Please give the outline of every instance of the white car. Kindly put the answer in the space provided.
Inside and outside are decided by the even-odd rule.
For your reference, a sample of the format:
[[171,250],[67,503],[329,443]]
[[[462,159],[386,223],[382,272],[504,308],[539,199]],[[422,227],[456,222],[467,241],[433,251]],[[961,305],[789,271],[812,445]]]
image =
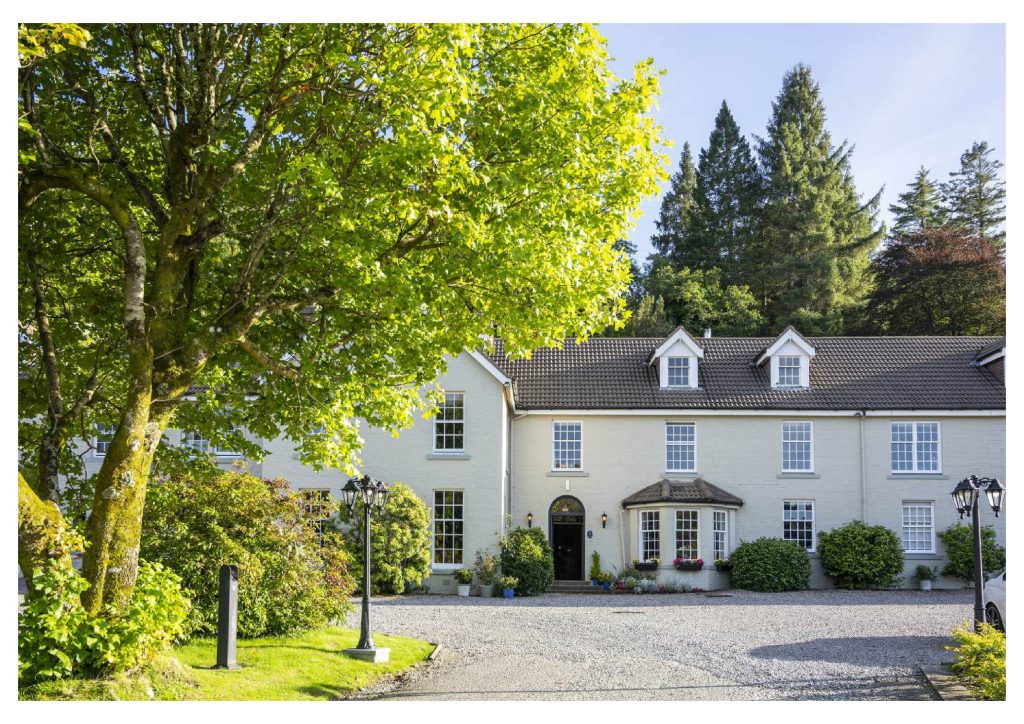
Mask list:
[[1005,588],[1006,572],[1002,571],[984,582],[983,587],[983,598],[985,606],[986,620],[997,629],[1005,633]]

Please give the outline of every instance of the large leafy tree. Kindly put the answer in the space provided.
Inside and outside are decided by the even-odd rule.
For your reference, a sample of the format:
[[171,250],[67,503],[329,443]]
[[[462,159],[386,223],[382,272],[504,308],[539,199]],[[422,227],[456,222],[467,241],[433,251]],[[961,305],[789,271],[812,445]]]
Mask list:
[[843,313],[860,302],[869,290],[868,256],[882,238],[883,228],[876,222],[879,194],[862,202],[855,187],[850,164],[852,149],[844,142],[836,147],[826,127],[826,113],[820,90],[807,65],[799,64],[785,74],[782,89],[773,104],[773,112],[765,137],[758,142],[759,163],[765,178],[765,202],[753,257],[752,289],[762,304],[771,327],[778,328],[791,322],[807,333],[834,334],[842,332]]
[[1005,334],[1005,300],[1006,276],[999,249],[993,240],[967,235],[955,229],[931,229],[892,239],[873,259],[872,270],[876,283],[864,311],[861,331],[876,334],[929,335],[984,335]]
[[894,218],[891,232],[894,237],[942,226],[944,221],[944,214],[939,186],[929,177],[929,171],[922,166],[916,173],[913,181],[908,185],[906,190],[898,195],[896,203],[890,205],[889,209]]
[[663,306],[665,315],[672,321],[671,328],[680,325],[697,332],[709,327],[714,334],[730,336],[756,335],[764,326],[759,304],[746,285],[730,284],[725,283],[722,268],[713,268],[704,270],[685,267],[675,271],[668,263],[656,261],[651,266],[646,281],[648,290]]
[[748,143],[742,134],[725,101],[723,101],[707,146],[699,153],[688,243],[687,266],[702,270],[721,269],[726,283],[736,283],[745,279],[744,254],[756,229],[762,186],[760,174]]
[[969,234],[993,240],[1002,249],[1005,244],[1005,183],[1000,177],[1001,162],[990,155],[995,151],[985,142],[976,142],[961,155],[959,170],[950,173],[950,179],[942,185],[943,200],[950,224],[960,228]]
[[358,445],[357,418],[392,430],[405,425],[445,355],[479,344],[482,334],[500,334],[514,353],[602,328],[619,316],[629,271],[613,244],[626,233],[642,197],[655,191],[663,173],[659,131],[647,113],[657,92],[657,75],[647,62],[621,81],[608,70],[605,42],[591,26],[566,25],[204,25],[92,25],[88,51],[74,49],[35,61],[19,70],[20,403],[23,487],[49,498],[68,459],[68,439],[106,421],[116,428],[95,483],[87,531],[85,604],[92,612],[125,605],[135,581],[145,490],[155,457],[164,456],[163,431],[172,423],[258,456],[231,426],[244,426],[256,439],[286,435],[311,464],[353,468]]

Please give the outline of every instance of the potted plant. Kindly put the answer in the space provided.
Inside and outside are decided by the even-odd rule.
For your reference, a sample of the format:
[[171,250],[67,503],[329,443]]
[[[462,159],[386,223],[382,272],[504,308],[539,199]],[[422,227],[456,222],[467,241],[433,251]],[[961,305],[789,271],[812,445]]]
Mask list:
[[732,565],[728,558],[723,559],[716,559],[714,563],[717,571],[722,572],[730,572],[732,569]]
[[704,563],[703,559],[690,559],[679,557],[674,559],[673,564],[676,569],[682,571],[698,571],[702,570]]
[[467,597],[470,595],[470,591],[473,578],[473,573],[472,569],[463,568],[455,570],[454,574],[458,585],[457,588],[458,596],[463,597]]
[[590,570],[590,579],[595,587],[601,585],[601,576],[602,572],[600,562],[600,555],[596,550],[592,554],[592,564]]
[[479,581],[480,597],[489,598],[493,596],[494,584],[499,572],[499,560],[498,556],[483,550],[477,550],[474,567],[476,576]]
[[503,598],[510,599],[515,596],[515,588],[518,584],[518,580],[516,577],[508,576],[503,576],[497,579],[497,585],[502,591]]
[[923,564],[917,566],[914,576],[918,581],[920,590],[925,591],[931,591],[933,582],[937,577],[937,567],[931,568]]
[[605,591],[611,591],[612,582],[614,581],[614,575],[609,572],[600,572],[598,575],[598,583],[602,586]]
[[639,571],[656,571],[660,563],[660,558],[656,557],[653,557],[641,562],[635,558],[632,562],[634,568]]

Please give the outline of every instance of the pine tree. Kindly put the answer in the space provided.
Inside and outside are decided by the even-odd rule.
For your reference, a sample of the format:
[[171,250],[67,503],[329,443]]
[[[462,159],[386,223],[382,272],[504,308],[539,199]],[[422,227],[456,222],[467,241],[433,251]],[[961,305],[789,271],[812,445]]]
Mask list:
[[999,177],[999,170],[1003,165],[1000,161],[988,157],[994,150],[983,141],[977,142],[961,155],[961,169],[950,173],[950,179],[942,185],[942,195],[951,226],[959,228],[970,234],[993,240],[1001,250],[1005,245],[1005,231],[1002,226],[1005,219],[1005,183]]
[[721,268],[725,285],[744,280],[744,252],[752,235],[761,194],[761,179],[748,142],[742,135],[725,101],[723,101],[706,149],[701,149],[697,170],[691,228],[687,241],[688,250],[686,264],[689,268],[706,270]]
[[675,267],[683,266],[687,247],[687,242],[692,220],[696,182],[696,172],[689,143],[684,143],[679,169],[671,178],[669,191],[662,200],[659,217],[655,224],[658,233],[652,236],[651,240],[657,254],[673,261]]
[[752,285],[773,330],[792,322],[806,334],[841,334],[845,312],[862,302],[869,289],[868,256],[881,239],[884,229],[876,222],[880,192],[863,204],[855,187],[850,164],[851,149],[845,142],[835,147],[825,126],[826,115],[818,84],[813,80],[810,68],[800,63],[785,75],[781,92],[774,102],[766,138],[758,140],[758,153],[766,184],[766,198],[752,261]]
[[944,217],[940,195],[940,189],[929,176],[929,171],[921,166],[906,191],[898,195],[897,203],[890,205],[889,210],[894,216],[894,222],[891,233],[894,237],[942,226]]

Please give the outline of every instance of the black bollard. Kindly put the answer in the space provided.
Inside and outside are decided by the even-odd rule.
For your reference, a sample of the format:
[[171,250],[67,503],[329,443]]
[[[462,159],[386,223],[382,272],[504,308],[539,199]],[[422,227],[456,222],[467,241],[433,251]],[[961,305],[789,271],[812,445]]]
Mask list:
[[217,653],[217,663],[215,668],[236,669],[240,668],[236,660],[237,612],[238,582],[238,567],[234,565],[223,565],[220,570],[219,587],[218,632]]

